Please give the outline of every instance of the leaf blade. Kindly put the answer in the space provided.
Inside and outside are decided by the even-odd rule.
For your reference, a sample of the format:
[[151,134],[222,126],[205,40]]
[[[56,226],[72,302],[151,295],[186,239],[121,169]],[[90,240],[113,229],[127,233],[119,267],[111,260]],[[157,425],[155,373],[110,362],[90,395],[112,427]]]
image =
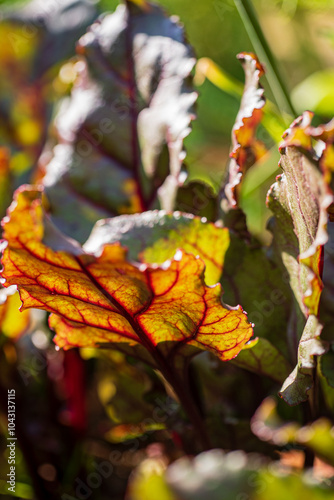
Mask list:
[[223,269],[225,255],[230,243],[230,236],[227,228],[223,228],[188,214],[181,214],[177,212],[170,214],[164,211],[157,210],[133,215],[117,217],[100,221],[95,225],[89,238],[82,247],[89,253],[98,254],[105,244],[119,242],[128,248],[128,255],[130,259],[148,264],[161,264],[166,261],[173,258],[176,251],[181,248],[186,252],[200,257],[205,263],[205,280],[208,285],[213,285],[219,282]]
[[327,229],[328,211],[333,200],[333,196],[321,171],[322,155],[318,156],[313,148],[313,139],[322,134],[326,125],[315,129],[310,125],[313,114],[306,111],[302,116],[296,119],[284,135],[281,145],[281,165],[283,173],[271,188],[268,194],[268,205],[275,214],[275,219],[270,226],[274,236],[273,249],[288,273],[294,304],[295,324],[294,329],[297,346],[297,365],[281,388],[280,395],[290,404],[296,404],[306,400],[313,385],[313,374],[316,367],[316,357],[327,353],[328,345],[320,336],[323,326],[319,320],[319,306],[322,296],[322,251],[328,239]]
[[230,154],[230,161],[228,171],[228,180],[222,190],[221,197],[221,208],[223,216],[228,216],[229,211],[238,208],[238,195],[242,178],[249,168],[266,153],[266,149],[263,143],[256,139],[256,130],[262,119],[263,113],[263,108],[265,104],[264,90],[259,82],[260,78],[264,73],[264,68],[254,54],[250,53],[242,53],[237,56],[242,64],[245,74],[245,85],[239,111],[234,125],[232,131],[232,150]]
[[[33,189],[20,189],[4,223],[4,235],[9,244],[4,252],[3,261],[6,286],[14,283],[18,286],[24,306],[42,308],[54,313],[50,323],[56,330],[56,343],[62,347],[79,346],[84,347],[112,343],[144,348],[154,358],[157,350],[171,361],[180,355],[186,358],[203,349],[213,352],[224,360],[233,358],[252,335],[252,328],[240,306],[233,308],[221,304],[221,286],[207,287],[204,283],[204,263],[192,255],[179,251],[168,266],[138,266],[127,261],[125,249],[117,245],[106,245],[99,257],[81,253],[74,247],[73,252],[54,250],[43,243],[44,229],[40,192]],[[20,225],[21,221],[28,228],[25,234]]]
[[[104,217],[138,212],[159,206],[172,211],[178,187],[182,185],[186,176],[181,173],[185,154],[183,141],[190,131],[190,125],[195,116],[193,107],[197,97],[191,83],[191,72],[195,62],[191,47],[186,43],[183,28],[172,18],[168,18],[159,6],[141,1],[138,5],[129,3],[120,5],[114,13],[105,17],[101,23],[93,25],[88,33],[79,40],[78,49],[81,59],[81,73],[73,89],[71,98],[56,119],[59,143],[54,150],[54,157],[48,165],[44,183],[50,203],[50,211],[56,224],[64,231],[82,242],[87,238],[94,223]],[[70,212],[80,214],[80,218],[69,219]]]

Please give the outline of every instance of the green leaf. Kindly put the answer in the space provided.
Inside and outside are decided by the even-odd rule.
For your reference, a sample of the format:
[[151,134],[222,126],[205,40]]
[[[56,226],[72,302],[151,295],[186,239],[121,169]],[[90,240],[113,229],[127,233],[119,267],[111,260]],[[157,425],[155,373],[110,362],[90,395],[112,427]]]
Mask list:
[[220,281],[224,264],[224,257],[230,242],[229,229],[219,227],[214,224],[188,214],[173,213],[169,214],[163,211],[149,211],[142,214],[116,217],[97,222],[89,238],[83,246],[87,252],[96,254],[100,253],[105,244],[120,243],[128,248],[128,255],[131,260],[143,262],[149,264],[160,264],[174,257],[176,251],[181,248],[185,251],[201,258],[206,263],[205,277],[207,285],[213,285]]
[[297,404],[307,399],[309,391],[313,386],[314,371],[316,367],[316,356],[320,356],[326,353],[327,347],[325,343],[320,338],[322,328],[316,316],[310,315],[307,321],[301,338],[298,345],[298,363],[295,368],[284,382],[279,394],[283,397],[286,402],[291,405]]
[[310,314],[317,315],[323,328],[322,338],[333,342],[334,338],[333,321],[334,316],[333,307],[334,300],[333,295],[333,286],[334,266],[333,259],[334,237],[333,210],[333,197],[334,145],[334,124],[333,120],[317,127],[312,127],[311,122],[313,114],[309,112],[305,112],[302,117],[295,122],[284,138],[283,146],[297,146],[313,157],[317,167],[322,174],[322,178],[320,182],[321,194],[315,201],[319,204],[318,213],[318,225],[316,235],[310,247],[299,256],[300,262],[307,267],[308,275],[308,288],[304,296],[304,303]]
[[59,141],[54,151],[54,156],[48,166],[44,183],[50,203],[50,212],[56,224],[66,233],[82,242],[87,238],[94,223],[102,217],[138,212],[157,207],[172,211],[175,202],[177,190],[187,178],[182,169],[185,154],[182,140],[190,133],[190,123],[194,116],[194,106],[197,96],[193,89],[190,75],[195,62],[191,47],[186,43],[183,28],[174,18],[167,18],[161,7],[141,1],[141,6],[130,3],[120,5],[114,13],[106,16],[92,27],[79,41],[77,50],[81,57],[81,72],[74,86],[70,101],[65,104],[56,119]]
[[231,304],[242,303],[248,315],[249,319],[254,325],[254,335],[266,339],[288,360],[290,359],[285,333],[291,306],[289,295],[289,288],[286,282],[286,276],[271,258],[266,249],[262,248],[258,242],[245,239],[230,231],[230,244],[225,256],[224,268],[221,280],[224,291],[224,298]]
[[268,194],[268,207],[276,214],[270,225],[273,236],[273,250],[283,270],[287,271],[292,292],[293,309],[288,332],[290,345],[297,344],[297,366],[282,386],[280,394],[290,404],[296,404],[307,399],[309,391],[313,385],[313,371],[316,365],[315,357],[324,354],[327,349],[326,343],[320,340],[321,326],[317,318],[319,302],[322,287],[321,276],[321,250],[327,239],[326,225],[328,217],[327,210],[333,199],[326,182],[320,170],[319,161],[312,148],[310,121],[312,114],[306,113],[295,121],[285,135],[281,147],[281,159],[280,163],[283,173],[272,187]]
[[210,221],[216,221],[218,212],[218,198],[212,187],[207,183],[197,180],[193,180],[191,181],[187,181],[178,188],[175,206],[174,210],[193,214],[197,216],[204,217]]
[[291,370],[291,365],[284,356],[280,353],[278,349],[265,338],[259,338],[254,341],[249,342],[232,362],[235,365],[253,372],[259,375],[269,377],[282,384]]
[[276,254],[282,261],[289,274],[291,287],[296,301],[302,315],[306,318],[308,311],[303,301],[308,285],[307,277],[309,272],[306,267],[298,262],[299,255],[307,251],[312,245],[317,233],[322,201],[326,196],[326,187],[315,163],[307,158],[304,154],[294,147],[289,147],[282,150],[280,165],[284,172],[277,180],[268,194],[268,206],[275,215],[275,219],[271,221],[269,228],[274,235],[273,248]]

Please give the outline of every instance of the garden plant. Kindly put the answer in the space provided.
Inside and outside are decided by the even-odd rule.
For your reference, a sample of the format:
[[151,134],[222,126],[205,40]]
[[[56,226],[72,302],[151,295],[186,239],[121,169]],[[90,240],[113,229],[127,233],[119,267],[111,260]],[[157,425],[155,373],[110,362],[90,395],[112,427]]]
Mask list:
[[[4,44],[0,51],[5,76],[0,86],[0,179],[2,220],[0,313],[1,345],[0,386],[3,437],[1,491],[5,498],[58,499],[194,500],[333,499],[334,455],[334,121],[313,121],[313,112],[306,110],[298,117],[249,1],[236,2],[245,21],[256,33],[258,53],[242,52],[237,56],[245,75],[242,89],[210,60],[197,58],[179,19],[170,16],[161,5],[143,0],[125,0],[113,11],[99,16],[94,2],[60,2],[47,10],[36,0],[24,7],[5,9],[0,29]],[[194,81],[207,78],[238,94],[239,108],[231,134],[230,153],[213,175],[194,175],[188,167],[186,142],[191,135],[201,94],[195,88]],[[242,203],[244,184],[251,169],[260,170],[272,147],[279,152],[279,172],[262,202],[270,212],[265,238],[248,226],[247,206]],[[76,44],[76,55],[59,47],[59,36],[68,48]],[[267,75],[270,95],[267,99],[261,81]],[[62,18],[69,20],[61,34],[56,32]]]

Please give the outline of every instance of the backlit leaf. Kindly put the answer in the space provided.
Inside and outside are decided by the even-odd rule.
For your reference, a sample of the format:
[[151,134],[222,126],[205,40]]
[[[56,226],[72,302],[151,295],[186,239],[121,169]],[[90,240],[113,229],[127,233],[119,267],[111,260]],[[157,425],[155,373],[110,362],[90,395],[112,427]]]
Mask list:
[[151,211],[141,214],[117,217],[100,221],[96,224],[89,239],[84,245],[85,251],[99,255],[106,244],[119,242],[129,249],[128,258],[150,264],[160,264],[173,257],[178,248],[201,258],[205,263],[205,281],[209,286],[221,281],[224,292],[231,304],[236,304],[240,301],[247,303],[247,311],[251,320],[255,325],[255,334],[268,338],[261,338],[254,348],[241,351],[235,364],[244,368],[262,375],[264,374],[283,383],[291,367],[280,351],[285,352],[285,340],[282,334],[288,317],[287,288],[281,278],[280,270],[270,263],[261,248],[253,247],[234,235],[227,229],[204,221],[191,215],[178,213],[168,214],[162,211]]
[[137,265],[126,260],[126,250],[118,245],[106,245],[99,257],[86,254],[73,244],[72,251],[56,251],[42,243],[45,229],[43,212],[39,192],[32,189],[19,190],[4,222],[4,237],[8,243],[3,255],[4,275],[7,285],[16,284],[19,289],[24,308],[32,307],[44,309],[53,313],[50,318],[50,325],[56,332],[55,342],[61,347],[115,346],[124,351],[147,358],[155,365],[172,366],[178,358],[192,356],[200,350],[211,350],[223,360],[234,358],[252,335],[252,328],[240,306],[233,309],[221,304],[221,286],[207,287],[204,283],[204,264],[202,260],[179,250],[172,261],[162,266]]
[[186,252],[200,257],[206,265],[205,274],[205,280],[208,285],[214,285],[221,279],[225,255],[230,242],[229,229],[219,227],[188,214],[173,213],[169,214],[163,211],[149,211],[142,214],[137,214],[129,216],[124,216],[98,221],[84,247],[85,251],[92,253],[100,253],[105,244],[119,242],[128,248],[128,259],[139,261],[149,264],[161,264],[165,261],[173,258],[178,248],[182,248]]
[[228,181],[224,189],[222,203],[221,207],[223,212],[228,212],[229,209],[236,208],[238,203],[238,191],[242,177],[251,166],[266,153],[266,149],[263,143],[256,139],[256,130],[262,119],[265,102],[263,87],[259,83],[260,77],[264,74],[264,70],[261,64],[255,55],[250,53],[242,53],[237,56],[242,63],[246,78],[244,90],[239,111],[232,132],[232,151],[230,154],[231,160],[229,166],[229,174]]

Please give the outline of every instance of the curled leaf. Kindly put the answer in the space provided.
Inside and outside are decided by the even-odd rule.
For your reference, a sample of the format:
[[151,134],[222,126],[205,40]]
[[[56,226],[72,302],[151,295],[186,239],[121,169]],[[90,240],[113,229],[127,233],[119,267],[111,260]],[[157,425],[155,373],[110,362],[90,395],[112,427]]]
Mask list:
[[312,139],[309,133],[311,123],[313,115],[313,113],[309,111],[305,111],[302,115],[295,119],[287,130],[283,133],[283,142],[282,140],[278,148],[282,149],[291,146],[302,148],[306,151],[313,152]]
[[280,148],[290,146],[300,147],[314,156],[318,158],[320,168],[324,175],[324,180],[331,186],[332,174],[334,171],[334,119],[327,123],[314,127],[311,124],[314,113],[306,110],[302,115],[295,120],[283,136],[283,140],[280,145]]
[[314,139],[310,125],[312,114],[308,112],[294,121],[285,134],[280,146],[281,154],[280,165],[284,171],[268,193],[268,205],[276,215],[270,226],[274,236],[273,248],[284,269],[288,272],[290,285],[295,303],[294,309],[293,328],[289,331],[296,336],[291,341],[298,345],[298,364],[283,385],[281,394],[291,405],[307,399],[307,394],[313,384],[312,372],[315,367],[315,357],[325,353],[328,345],[319,338],[322,328],[318,320],[319,308],[323,286],[322,278],[323,264],[322,258],[324,246],[328,239],[327,228],[328,210],[333,200],[333,196],[321,172],[321,159],[313,147]]
[[256,139],[256,130],[261,121],[263,114],[263,108],[265,104],[264,91],[259,82],[260,77],[264,74],[264,68],[254,54],[250,53],[242,53],[237,56],[242,64],[246,78],[245,85],[240,107],[235,124],[232,130],[232,151],[230,154],[231,160],[229,166],[228,181],[224,189],[222,204],[223,212],[227,212],[228,208],[236,208],[238,203],[238,191],[242,177],[251,166],[266,153],[266,149],[263,143]]
[[[326,124],[314,128],[311,124],[313,113],[309,112],[305,112],[302,116],[295,120],[291,126],[284,135],[284,139],[279,147],[283,148],[289,146],[299,147],[308,153],[313,156],[323,174],[323,178],[321,182],[322,188],[322,193],[318,198],[319,210],[317,231],[314,239],[311,245],[300,254],[299,261],[309,268],[308,278],[309,286],[304,295],[304,302],[308,309],[310,314],[319,315],[319,305],[324,286],[323,279],[328,282],[328,278],[332,275],[329,263],[330,261],[329,251],[330,245],[332,223],[327,220],[331,219],[332,205],[334,199],[331,187],[331,177],[334,170],[334,157],[333,152],[334,130],[334,124],[333,120]],[[328,295],[328,286],[323,294]],[[323,268],[326,262],[326,269]]]
[[[300,309],[306,318],[309,311],[305,306],[304,299],[308,289],[308,270],[302,263],[304,258],[309,259],[313,254],[316,259],[313,263],[315,271],[319,274],[319,258],[318,247],[324,244],[327,237],[325,229],[327,222],[327,209],[331,202],[332,198],[315,162],[309,159],[295,147],[281,148],[281,159],[280,164],[284,173],[279,177],[269,192],[267,200],[269,206],[275,215],[275,220],[271,222],[270,230],[274,233],[274,247],[276,252],[282,256],[283,262],[289,273],[291,286]],[[311,313],[316,314],[317,304],[315,299],[313,304],[309,303],[311,307]]]

